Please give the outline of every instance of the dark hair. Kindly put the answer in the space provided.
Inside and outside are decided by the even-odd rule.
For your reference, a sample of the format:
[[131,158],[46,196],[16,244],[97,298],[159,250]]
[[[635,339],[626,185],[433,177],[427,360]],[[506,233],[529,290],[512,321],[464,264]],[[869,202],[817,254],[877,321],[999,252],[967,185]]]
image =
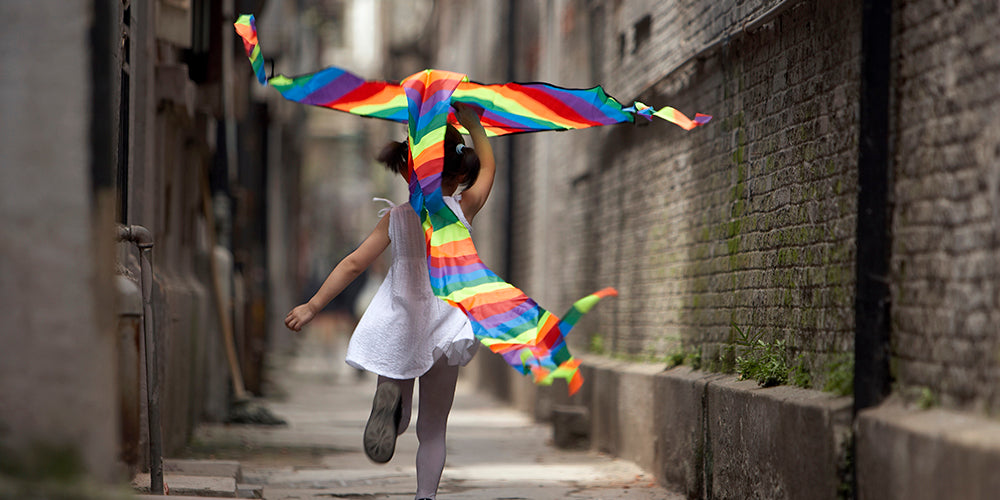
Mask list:
[[[452,126],[448,125],[445,136],[444,146],[445,150],[442,180],[447,181],[455,179],[462,179],[462,186],[474,185],[480,170],[480,161],[474,149],[470,147],[464,147],[464,141],[461,134]],[[401,174],[406,172],[409,153],[407,141],[392,141],[384,146],[375,159],[381,163],[394,173]],[[457,150],[459,145],[463,146],[460,154]]]

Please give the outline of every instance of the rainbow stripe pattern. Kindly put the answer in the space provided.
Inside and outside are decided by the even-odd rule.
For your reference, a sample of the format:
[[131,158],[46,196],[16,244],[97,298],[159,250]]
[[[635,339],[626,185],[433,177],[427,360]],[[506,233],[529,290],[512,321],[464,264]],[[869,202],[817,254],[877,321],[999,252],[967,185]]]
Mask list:
[[565,379],[572,395],[584,382],[578,371],[579,361],[571,355],[564,339],[579,319],[605,297],[618,295],[613,288],[603,289],[577,301],[561,319],[545,310],[523,292],[500,278],[480,260],[468,229],[444,202],[441,187],[445,130],[449,123],[465,133],[453,115],[452,103],[461,101],[477,111],[489,136],[528,132],[577,129],[635,121],[635,116],[662,118],[688,130],[707,123],[712,117],[698,113],[693,120],[672,108],[654,109],[639,102],[625,109],[599,86],[589,89],[567,89],[543,83],[485,85],[469,81],[464,74],[429,69],[411,76],[397,84],[366,80],[334,66],[306,75],[290,78],[282,75],[266,78],[253,15],[242,15],[235,24],[259,83],[273,86],[288,100],[407,124],[410,156],[408,163],[410,204],[420,217],[426,237],[430,284],[435,295],[469,316],[477,339],[518,371],[532,376],[537,384],[548,385],[556,379]]
[[[671,122],[687,130],[706,124],[712,117],[698,112],[692,120],[671,106],[657,110],[639,102],[625,108],[599,86],[587,89],[568,89],[544,83],[512,83],[487,85],[470,81],[463,76],[451,93],[451,100],[471,105],[480,110],[481,121],[489,136],[528,132],[580,129],[595,126],[634,122],[636,115],[649,120],[655,117]],[[329,67],[316,72],[291,78],[284,75],[266,77],[253,15],[242,15],[234,25],[243,42],[258,82],[272,86],[287,99],[305,104],[320,106],[360,115],[408,123],[410,105],[402,85],[379,81],[368,81],[341,68]],[[449,110],[448,122],[465,133]]]

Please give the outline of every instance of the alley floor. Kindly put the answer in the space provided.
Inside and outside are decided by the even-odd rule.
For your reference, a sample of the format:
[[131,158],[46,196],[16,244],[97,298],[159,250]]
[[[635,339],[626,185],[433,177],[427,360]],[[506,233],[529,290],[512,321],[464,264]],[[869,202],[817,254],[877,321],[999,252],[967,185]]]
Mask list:
[[[277,427],[211,424],[199,426],[189,449],[188,457],[240,461],[243,485],[253,485],[265,499],[412,499],[415,488],[415,414],[409,430],[399,438],[395,456],[387,465],[370,463],[362,449],[362,433],[369,411],[376,378],[370,374],[359,374],[342,362],[347,337],[321,325],[303,332],[296,355],[276,361],[269,374],[271,396],[259,402],[289,424]],[[460,380],[454,408],[449,421],[447,461],[437,499],[445,500],[470,499],[601,499],[678,500],[684,497],[657,486],[652,476],[634,464],[590,451],[565,451],[551,445],[551,426],[536,423],[528,416],[476,392]]]

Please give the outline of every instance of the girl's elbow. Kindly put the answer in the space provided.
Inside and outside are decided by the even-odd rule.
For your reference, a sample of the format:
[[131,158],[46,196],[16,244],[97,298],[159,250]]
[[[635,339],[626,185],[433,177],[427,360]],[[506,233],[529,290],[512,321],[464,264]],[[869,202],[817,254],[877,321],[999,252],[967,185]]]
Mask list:
[[343,261],[344,271],[351,279],[355,278],[361,274],[367,267],[367,265],[354,256],[349,256]]

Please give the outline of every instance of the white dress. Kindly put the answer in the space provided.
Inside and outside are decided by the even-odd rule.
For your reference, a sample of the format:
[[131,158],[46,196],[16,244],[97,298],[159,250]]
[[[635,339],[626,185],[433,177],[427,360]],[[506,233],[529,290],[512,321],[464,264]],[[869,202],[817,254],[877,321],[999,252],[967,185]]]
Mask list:
[[[449,365],[465,365],[472,359],[478,347],[470,322],[462,312],[433,295],[427,269],[426,242],[419,218],[408,203],[391,207],[389,214],[389,233],[392,263],[386,277],[359,322],[352,336],[347,350],[346,361],[351,366],[394,379],[409,379],[418,377],[427,372],[438,359],[445,356]],[[467,227],[471,227],[465,217],[458,202],[461,197],[444,197],[444,201]]]

